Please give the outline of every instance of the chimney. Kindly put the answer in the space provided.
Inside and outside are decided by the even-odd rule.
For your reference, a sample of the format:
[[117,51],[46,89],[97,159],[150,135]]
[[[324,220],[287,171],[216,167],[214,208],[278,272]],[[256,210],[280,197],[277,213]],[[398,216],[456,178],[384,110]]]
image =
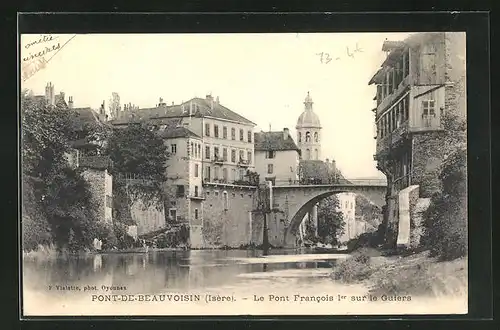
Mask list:
[[69,96],[68,102],[68,106],[71,110],[73,107],[73,97],[71,96]]
[[287,140],[289,136],[289,130],[288,128],[284,128],[283,131],[283,136],[284,140]]
[[49,105],[55,105],[55,104],[54,85],[50,82],[49,82],[46,87],[45,90],[45,96],[46,100]]
[[211,110],[212,109],[214,108],[214,100],[212,95],[208,94],[206,96],[206,100],[209,102]]
[[65,92],[60,92],[60,97],[64,102],[65,100]]
[[163,99],[163,97],[162,99],[160,96],[159,101],[158,107],[165,107],[166,105],[166,104]]

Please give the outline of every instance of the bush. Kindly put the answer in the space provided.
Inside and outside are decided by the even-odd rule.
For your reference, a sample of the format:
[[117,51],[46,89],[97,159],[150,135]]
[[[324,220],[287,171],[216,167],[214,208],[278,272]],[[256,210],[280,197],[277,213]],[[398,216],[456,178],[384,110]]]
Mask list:
[[383,230],[384,228],[382,224],[380,224],[377,231],[364,233],[356,238],[352,239],[347,242],[347,247],[348,251],[354,251],[363,248],[376,248],[380,245],[384,243],[384,235]]
[[376,269],[370,265],[370,258],[374,252],[369,249],[360,249],[354,253],[344,261],[334,267],[331,277],[335,280],[338,280],[345,283],[351,283],[366,280]]
[[443,192],[436,194],[432,197],[430,206],[424,215],[424,236],[422,240],[422,244],[431,250],[431,255],[439,257],[442,260],[451,260],[465,256],[467,253],[468,244],[467,239],[467,199],[466,176],[466,153],[464,149],[460,149],[449,156],[445,162],[440,176],[443,186]]

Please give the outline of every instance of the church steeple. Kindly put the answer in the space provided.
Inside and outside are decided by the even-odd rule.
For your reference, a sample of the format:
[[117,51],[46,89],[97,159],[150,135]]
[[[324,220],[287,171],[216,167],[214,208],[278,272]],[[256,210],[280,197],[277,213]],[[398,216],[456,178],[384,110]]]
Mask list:
[[308,90],[307,95],[304,102],[305,108],[305,110],[312,110],[312,108],[313,102],[309,92]]

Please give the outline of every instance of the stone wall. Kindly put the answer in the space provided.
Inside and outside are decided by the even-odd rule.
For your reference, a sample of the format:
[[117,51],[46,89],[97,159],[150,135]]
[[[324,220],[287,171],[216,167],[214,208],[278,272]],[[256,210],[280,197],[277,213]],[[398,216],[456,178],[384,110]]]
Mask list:
[[147,206],[140,200],[136,200],[138,201],[134,201],[130,207],[130,212],[132,220],[136,223],[137,227],[137,235],[142,235],[151,232],[159,230],[166,227],[164,207],[157,208],[156,205]]
[[442,161],[444,158],[445,151],[443,145],[444,132],[436,131],[438,132],[432,132],[418,133],[413,136],[412,147],[412,164],[411,183],[420,186],[420,191],[421,197],[431,197],[433,193],[441,191],[441,183],[438,177]]
[[238,247],[243,244],[249,244],[253,236],[252,231],[253,225],[251,219],[253,219],[252,213],[257,207],[256,187],[249,187],[226,185],[218,186],[204,186],[205,199],[203,207],[203,245],[208,248],[211,247],[223,246]]
[[92,196],[92,200],[97,216],[100,221],[107,221],[106,198],[106,178],[108,175],[106,170],[85,169],[82,174],[83,178],[89,183],[90,189]]

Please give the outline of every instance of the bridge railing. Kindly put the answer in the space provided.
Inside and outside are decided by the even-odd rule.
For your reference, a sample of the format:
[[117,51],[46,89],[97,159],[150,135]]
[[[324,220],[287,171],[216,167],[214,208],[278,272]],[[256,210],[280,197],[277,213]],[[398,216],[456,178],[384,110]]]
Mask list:
[[279,179],[273,180],[273,186],[301,185],[367,185],[380,186],[387,185],[387,181],[385,179],[357,178],[343,178],[333,179],[334,178],[326,180],[324,179],[292,180],[290,179]]

